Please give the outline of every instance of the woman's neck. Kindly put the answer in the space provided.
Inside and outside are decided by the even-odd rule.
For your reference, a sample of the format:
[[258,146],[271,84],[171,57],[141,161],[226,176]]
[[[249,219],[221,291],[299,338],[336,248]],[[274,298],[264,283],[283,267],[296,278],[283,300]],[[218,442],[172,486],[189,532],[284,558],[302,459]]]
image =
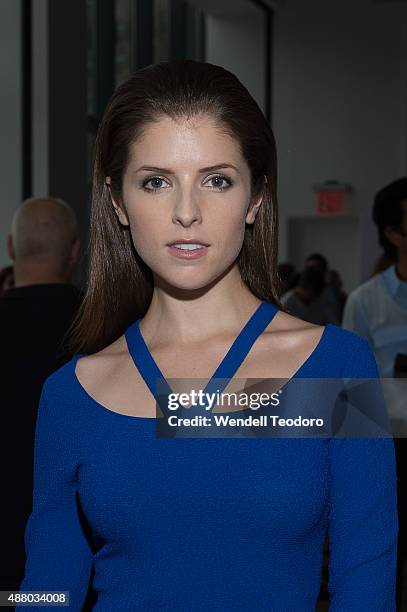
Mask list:
[[150,306],[141,323],[143,335],[152,342],[158,335],[161,342],[178,342],[179,344],[203,341],[220,333],[225,334],[235,334],[245,323],[261,302],[242,282],[242,285],[225,291],[216,286],[195,298],[185,299],[166,294],[159,289],[155,288]]

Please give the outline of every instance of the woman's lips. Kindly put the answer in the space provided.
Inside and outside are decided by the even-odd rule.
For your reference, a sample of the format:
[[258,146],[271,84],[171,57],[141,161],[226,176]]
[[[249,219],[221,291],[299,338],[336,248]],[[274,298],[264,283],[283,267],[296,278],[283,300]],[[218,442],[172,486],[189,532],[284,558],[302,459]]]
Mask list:
[[179,248],[174,245],[171,245],[167,247],[170,253],[174,256],[181,259],[197,259],[203,257],[207,252],[210,246],[202,246],[201,248],[189,249],[183,249]]

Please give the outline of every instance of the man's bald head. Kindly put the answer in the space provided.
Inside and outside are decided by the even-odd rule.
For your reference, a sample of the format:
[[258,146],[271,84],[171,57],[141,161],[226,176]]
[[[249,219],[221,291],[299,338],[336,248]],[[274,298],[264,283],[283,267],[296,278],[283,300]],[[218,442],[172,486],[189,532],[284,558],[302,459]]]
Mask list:
[[75,212],[67,203],[60,199],[48,198],[31,198],[26,200],[18,207],[13,216],[11,232],[13,241],[13,245],[16,259],[23,260],[33,259],[38,261],[53,258],[60,262],[64,262],[69,256],[74,242],[78,236],[78,226]]

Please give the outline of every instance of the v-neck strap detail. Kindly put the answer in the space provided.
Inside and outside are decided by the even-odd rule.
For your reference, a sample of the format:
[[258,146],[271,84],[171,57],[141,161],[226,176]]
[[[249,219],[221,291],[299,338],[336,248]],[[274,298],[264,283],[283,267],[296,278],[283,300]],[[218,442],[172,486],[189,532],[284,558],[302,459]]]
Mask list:
[[[216,385],[216,391],[221,392],[226,386],[244,360],[256,340],[274,317],[278,310],[277,306],[270,302],[263,300],[251,316],[234,341],[206,386],[203,393],[211,392]],[[165,396],[173,392],[153,357],[143,337],[139,326],[141,319],[137,319],[125,330],[125,336],[129,352],[136,367],[165,414],[168,414],[167,402]],[[160,379],[160,394],[157,393],[157,379]],[[165,389],[164,396],[161,388]],[[223,379],[220,383],[219,379]]]
[[235,373],[249,352],[255,341],[268,325],[278,310],[274,304],[263,300],[262,302],[247,322],[233,343],[212,377],[213,378],[231,378]]

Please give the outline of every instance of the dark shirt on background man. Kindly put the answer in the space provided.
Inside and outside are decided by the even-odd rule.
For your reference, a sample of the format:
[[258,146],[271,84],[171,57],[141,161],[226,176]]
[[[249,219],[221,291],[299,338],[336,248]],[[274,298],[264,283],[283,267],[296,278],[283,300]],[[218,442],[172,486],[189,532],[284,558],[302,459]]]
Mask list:
[[0,298],[0,363],[2,376],[0,412],[1,450],[1,476],[2,496],[0,534],[0,578],[3,590],[17,590],[23,576],[25,563],[24,534],[25,525],[32,508],[32,488],[34,432],[40,394],[43,382],[52,373],[72,357],[62,342],[83,297],[82,292],[70,283],[48,283],[19,286],[8,289]]

